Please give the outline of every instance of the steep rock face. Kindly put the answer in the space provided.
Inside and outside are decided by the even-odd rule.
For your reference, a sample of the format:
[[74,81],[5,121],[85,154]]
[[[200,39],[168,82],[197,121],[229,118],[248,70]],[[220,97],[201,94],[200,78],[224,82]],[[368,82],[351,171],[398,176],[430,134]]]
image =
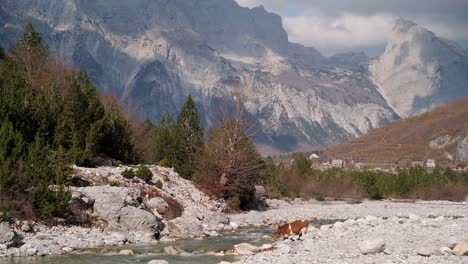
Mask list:
[[102,93],[112,93],[131,105],[139,116],[158,122],[165,112],[176,114],[187,95],[192,94],[197,102],[205,124],[209,126],[216,122],[216,111],[236,93],[246,98],[246,108],[262,129],[258,143],[282,150],[303,150],[331,145],[357,136],[369,130],[394,121],[399,118],[379,93],[376,86],[368,79],[367,63],[369,59],[363,54],[343,54],[330,58],[325,58],[315,49],[288,42],[287,37],[279,16],[265,11],[263,7],[251,9],[239,7],[233,0],[158,0],[118,1],[50,0],[0,0],[0,35],[2,44],[8,48],[15,43],[22,31],[21,26],[28,22],[33,23],[53,52],[63,57],[75,66],[85,68]]
[[468,56],[456,43],[439,38],[432,32],[408,20],[400,19],[396,23],[384,53],[371,63],[370,70],[373,79],[388,102],[400,116],[405,117],[428,111],[438,105],[447,103],[468,95]]

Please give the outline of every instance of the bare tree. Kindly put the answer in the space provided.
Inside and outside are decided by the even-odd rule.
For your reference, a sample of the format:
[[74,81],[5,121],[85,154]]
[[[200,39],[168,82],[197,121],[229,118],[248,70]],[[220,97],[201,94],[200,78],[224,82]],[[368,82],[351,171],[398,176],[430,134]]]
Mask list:
[[263,166],[263,162],[254,145],[251,141],[258,131],[253,123],[249,120],[245,109],[244,98],[237,95],[233,97],[234,99],[234,109],[224,106],[219,111],[221,120],[219,120],[219,127],[213,129],[209,136],[208,142],[201,155],[199,161],[199,169],[196,176],[201,182],[203,187],[215,195],[231,201],[233,209],[249,207],[247,205],[254,197],[255,184],[259,182],[260,172]]

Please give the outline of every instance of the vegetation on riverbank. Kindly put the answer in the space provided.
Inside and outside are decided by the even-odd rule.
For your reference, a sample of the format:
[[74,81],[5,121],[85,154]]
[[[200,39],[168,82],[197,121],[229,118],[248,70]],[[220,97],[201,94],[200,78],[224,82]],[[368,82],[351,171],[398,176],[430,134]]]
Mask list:
[[282,164],[275,165],[271,158],[267,159],[262,179],[271,197],[302,197],[323,199],[324,197],[339,198],[368,198],[375,199],[400,198],[434,200],[447,200],[460,201],[465,199],[468,195],[468,172],[460,173],[447,168],[437,167],[431,171],[420,167],[412,167],[397,169],[396,174],[372,171],[353,171],[338,169],[331,169],[322,171],[311,168],[311,164],[305,155],[295,154],[293,163],[289,167]]

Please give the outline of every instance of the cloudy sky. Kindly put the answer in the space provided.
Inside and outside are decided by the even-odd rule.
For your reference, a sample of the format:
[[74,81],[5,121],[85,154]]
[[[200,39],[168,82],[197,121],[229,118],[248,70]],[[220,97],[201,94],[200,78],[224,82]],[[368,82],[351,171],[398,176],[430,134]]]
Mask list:
[[337,52],[352,51],[365,51],[370,55],[375,55],[384,49],[387,37],[393,26],[395,18],[400,17],[409,19],[433,31],[438,35],[456,41],[464,47],[468,49],[468,0],[236,0],[241,6],[252,7],[262,5],[269,11],[279,14],[283,17],[283,24],[289,35],[290,41],[299,43],[319,49],[322,53],[329,55]]

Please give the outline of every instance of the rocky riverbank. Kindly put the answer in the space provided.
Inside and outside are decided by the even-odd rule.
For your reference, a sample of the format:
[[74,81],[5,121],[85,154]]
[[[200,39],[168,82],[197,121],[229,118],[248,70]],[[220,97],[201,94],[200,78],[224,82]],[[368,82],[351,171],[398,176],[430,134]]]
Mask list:
[[254,248],[239,263],[274,263],[289,264],[312,263],[468,263],[468,248],[468,203],[455,203],[438,201],[409,203],[386,201],[368,201],[358,204],[348,204],[340,202],[298,202],[291,205],[281,201],[270,201],[277,208],[262,212],[251,212],[234,216],[230,219],[238,222],[242,225],[254,225],[295,220],[302,218],[312,219],[316,218],[343,219],[331,225],[323,225],[317,228],[311,228],[306,236],[300,241],[287,240],[274,242],[271,246],[271,250],[264,251],[259,248]]
[[220,231],[236,229],[238,225],[230,222],[229,218],[221,212],[225,205],[221,202],[212,200],[194,186],[192,182],[181,177],[171,169],[157,166],[147,166],[153,174],[152,181],[148,183],[138,178],[127,179],[122,176],[122,172],[127,169],[136,169],[137,167],[120,166],[116,167],[82,168],[74,167],[73,186],[68,188],[72,194],[70,206],[74,216],[73,220],[87,227],[73,226],[67,225],[62,219],[57,219],[53,226],[48,226],[38,223],[18,221],[14,224],[2,223],[0,227],[5,235],[0,236],[0,256],[36,256],[70,253],[78,249],[118,245],[133,243],[157,243],[161,240],[168,241],[179,238],[213,236],[218,236]]
[[[89,223],[91,227],[67,226],[58,218],[55,227],[32,222],[0,223],[0,256],[37,256],[74,253],[83,249],[138,243],[155,243],[183,238],[199,239],[205,237],[215,237],[241,227],[260,227],[309,218],[314,225],[301,241],[275,241],[265,238],[266,244],[258,246],[243,243],[223,252],[211,252],[217,255],[238,255],[242,257],[239,263],[378,263],[468,263],[468,246],[468,202],[458,203],[444,201],[418,202],[396,201],[364,201],[359,203],[342,201],[304,201],[297,199],[292,201],[268,200],[269,210],[230,215],[222,213],[225,206],[223,202],[212,200],[187,180],[180,177],[171,169],[155,166],[148,167],[154,175],[149,184],[137,178],[129,179],[122,177],[121,173],[131,167],[122,166],[118,167],[103,167],[92,169],[75,167],[74,186],[69,188],[72,193],[71,206],[77,222]],[[323,224],[323,220],[333,220],[331,225]],[[132,254],[124,249],[120,254]]]

